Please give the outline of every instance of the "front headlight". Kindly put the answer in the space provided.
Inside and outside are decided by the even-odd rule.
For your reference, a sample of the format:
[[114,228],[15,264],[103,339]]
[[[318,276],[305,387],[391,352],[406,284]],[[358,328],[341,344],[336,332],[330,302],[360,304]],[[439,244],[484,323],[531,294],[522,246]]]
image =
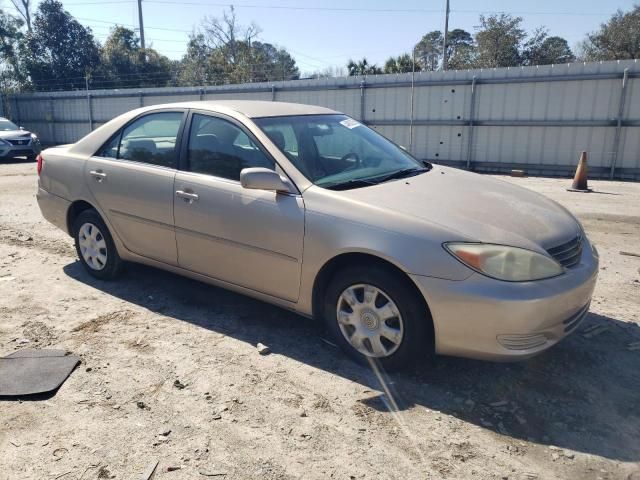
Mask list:
[[539,280],[553,277],[564,273],[563,267],[551,257],[526,249],[501,245],[474,243],[445,243],[444,248],[464,264],[482,274],[499,280],[515,282],[521,282]]

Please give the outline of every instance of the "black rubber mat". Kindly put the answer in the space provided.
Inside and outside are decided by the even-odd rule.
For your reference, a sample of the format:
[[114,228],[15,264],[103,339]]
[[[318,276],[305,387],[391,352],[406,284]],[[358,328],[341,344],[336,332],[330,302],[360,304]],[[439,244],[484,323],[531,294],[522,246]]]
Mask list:
[[8,397],[40,394],[53,391],[60,387],[80,361],[79,357],[70,354],[63,350],[47,350],[26,349],[20,350],[0,359],[0,397]]

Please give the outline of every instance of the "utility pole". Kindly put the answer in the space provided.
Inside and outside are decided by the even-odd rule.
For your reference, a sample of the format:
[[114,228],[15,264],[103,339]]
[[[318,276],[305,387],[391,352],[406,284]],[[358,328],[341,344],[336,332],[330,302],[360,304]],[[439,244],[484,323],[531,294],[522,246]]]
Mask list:
[[447,61],[448,63],[447,52],[448,31],[449,25],[449,17],[450,11],[449,0],[446,1],[445,24],[443,42],[443,62],[442,69],[447,71]]
[[141,47],[144,51],[145,47],[144,26],[143,21],[142,4],[142,0],[137,0],[138,5],[139,23],[140,39],[141,43]]

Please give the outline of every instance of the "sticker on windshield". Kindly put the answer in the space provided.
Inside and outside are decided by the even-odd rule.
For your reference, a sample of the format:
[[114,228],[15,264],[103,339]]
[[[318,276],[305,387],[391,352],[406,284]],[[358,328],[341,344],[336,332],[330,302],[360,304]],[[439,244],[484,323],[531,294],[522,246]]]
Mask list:
[[362,125],[361,124],[355,120],[351,118],[348,118],[344,120],[339,123],[349,129],[352,129],[357,127]]

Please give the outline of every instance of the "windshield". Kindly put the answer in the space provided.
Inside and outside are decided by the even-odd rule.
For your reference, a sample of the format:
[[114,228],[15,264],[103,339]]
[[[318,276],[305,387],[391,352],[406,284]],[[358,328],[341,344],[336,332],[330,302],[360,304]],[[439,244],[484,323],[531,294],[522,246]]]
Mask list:
[[0,131],[6,131],[19,130],[19,127],[9,120],[3,119],[1,120],[0,121]]
[[358,188],[397,178],[414,175],[426,171],[425,165],[415,159],[402,149],[376,132],[346,115],[313,115],[259,118],[254,121],[299,170],[304,175],[316,185],[326,188]]

